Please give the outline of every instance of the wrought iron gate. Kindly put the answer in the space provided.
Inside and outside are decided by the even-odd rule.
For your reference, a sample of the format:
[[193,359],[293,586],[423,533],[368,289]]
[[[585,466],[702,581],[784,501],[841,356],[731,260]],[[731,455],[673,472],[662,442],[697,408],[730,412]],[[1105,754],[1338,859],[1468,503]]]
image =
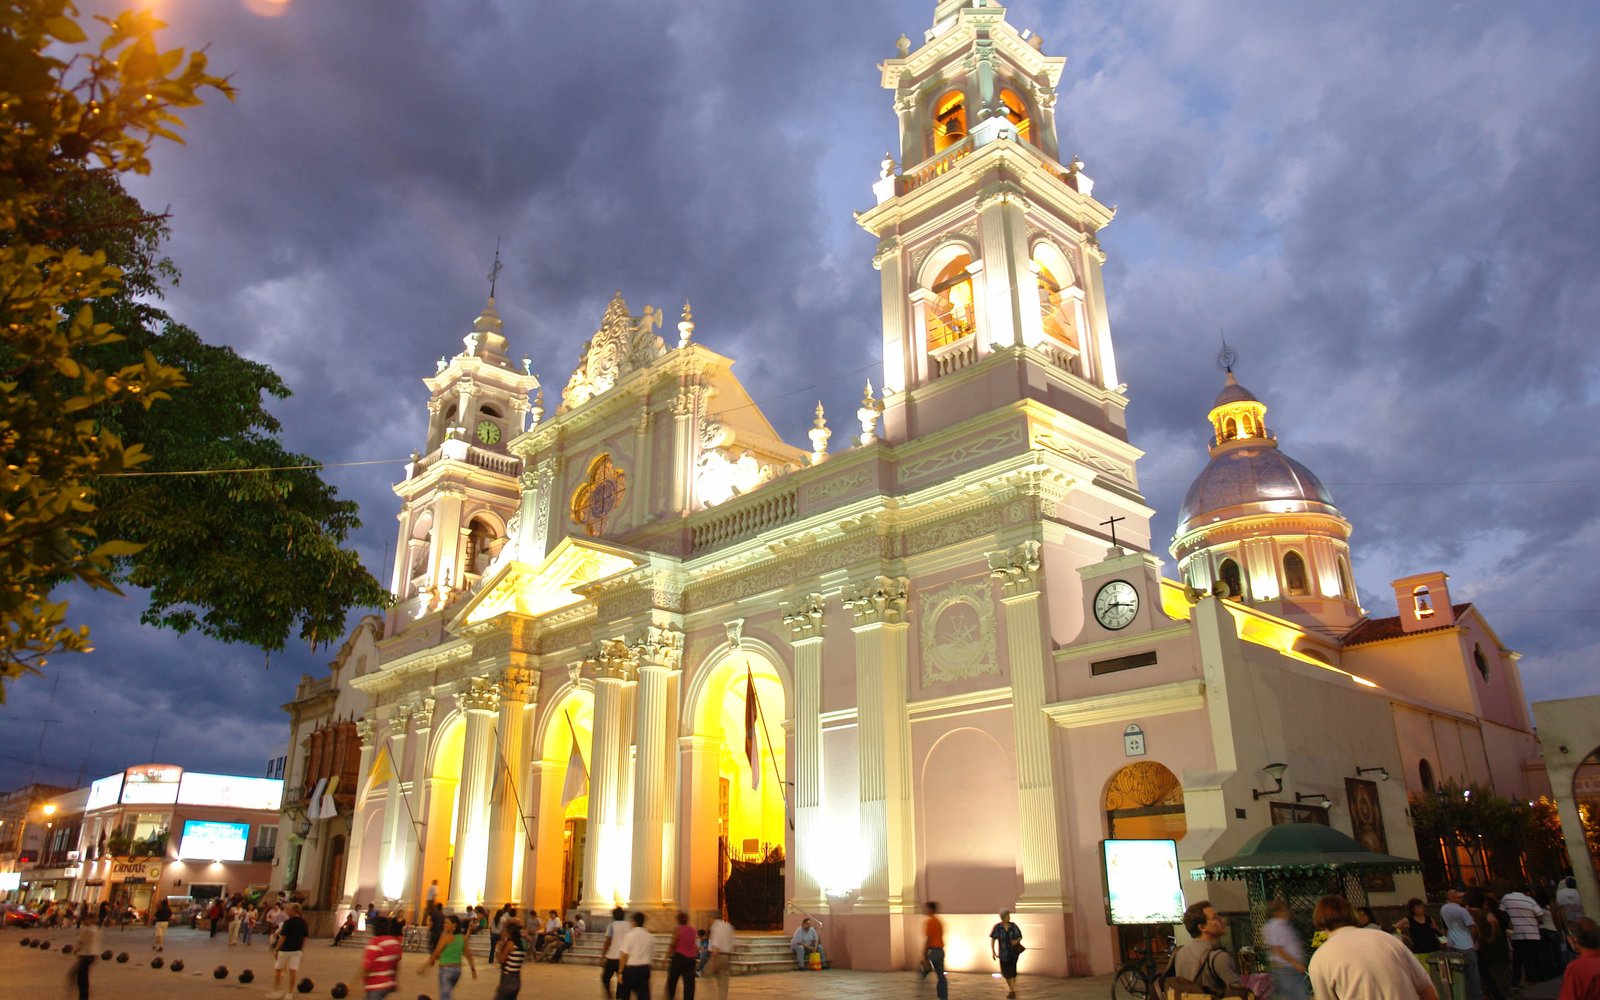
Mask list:
[[781,845],[760,844],[760,851],[749,853],[732,850],[726,838],[719,838],[718,904],[723,916],[736,928],[742,931],[782,930],[785,899],[785,856]]

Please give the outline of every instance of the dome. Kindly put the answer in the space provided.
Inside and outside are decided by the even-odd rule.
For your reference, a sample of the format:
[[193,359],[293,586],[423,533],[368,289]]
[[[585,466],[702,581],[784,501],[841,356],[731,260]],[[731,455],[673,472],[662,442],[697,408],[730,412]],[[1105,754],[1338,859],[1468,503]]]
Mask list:
[[1258,446],[1232,447],[1217,452],[1188,490],[1179,513],[1179,534],[1184,533],[1199,516],[1241,504],[1278,501],[1306,501],[1334,507],[1333,499],[1328,491],[1306,467],[1283,453],[1270,441]]
[[1259,402],[1258,398],[1253,395],[1250,391],[1238,383],[1230,369],[1227,373],[1224,387],[1219,393],[1213,404],[1213,409],[1232,403],[1243,402]]

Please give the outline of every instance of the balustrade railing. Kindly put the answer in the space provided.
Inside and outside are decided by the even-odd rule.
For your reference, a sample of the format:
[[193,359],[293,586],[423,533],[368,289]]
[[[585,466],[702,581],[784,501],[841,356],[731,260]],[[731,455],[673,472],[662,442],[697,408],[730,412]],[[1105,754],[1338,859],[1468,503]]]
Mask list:
[[974,138],[970,135],[912,169],[898,176],[896,188],[898,194],[903,194],[923,185],[948,171],[957,162],[974,151]]
[[765,496],[760,491],[734,507],[730,504],[714,509],[718,513],[704,516],[707,520],[691,529],[692,551],[698,552],[755,535],[783,524],[794,518],[797,512],[797,492],[791,489]]

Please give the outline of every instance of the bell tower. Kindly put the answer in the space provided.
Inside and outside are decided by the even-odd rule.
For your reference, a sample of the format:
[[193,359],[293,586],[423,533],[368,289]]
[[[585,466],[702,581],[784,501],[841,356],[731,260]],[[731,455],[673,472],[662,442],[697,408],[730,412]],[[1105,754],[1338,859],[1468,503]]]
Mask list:
[[456,356],[440,358],[435,375],[422,379],[429,391],[427,406],[429,415],[425,452],[413,454],[404,479],[393,488],[402,501],[392,589],[398,602],[390,613],[390,634],[404,627],[402,622],[456,602],[476,585],[508,539],[519,502],[520,459],[508,452],[508,443],[541,415],[528,397],[539,385],[525,359],[519,367],[507,356],[507,343],[492,293]]
[[893,92],[900,137],[899,164],[888,154],[874,191],[878,203],[856,219],[880,240],[873,262],[881,273],[885,437],[894,441],[936,430],[962,416],[943,396],[939,383],[1000,356],[1032,370],[1026,377],[1006,380],[1125,439],[1120,420],[1123,403],[1112,350],[1101,270],[1105,258],[1095,235],[1115,214],[1092,197],[1093,184],[1079,159],[1062,157],[1055,112],[1056,92],[1067,59],[1045,54],[1041,38],[1008,23],[1005,8],[989,0],[939,0],[933,25],[916,48],[902,35],[897,56],[880,63],[882,86]]

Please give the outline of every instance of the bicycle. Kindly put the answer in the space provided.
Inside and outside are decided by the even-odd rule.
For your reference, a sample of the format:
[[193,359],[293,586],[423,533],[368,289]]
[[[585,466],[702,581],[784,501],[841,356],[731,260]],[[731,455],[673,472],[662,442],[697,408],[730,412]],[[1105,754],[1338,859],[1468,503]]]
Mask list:
[[1133,948],[1134,958],[1120,965],[1114,973],[1112,984],[1112,1000],[1148,1000],[1154,980],[1165,970],[1170,957],[1173,938],[1163,935],[1154,935]]

